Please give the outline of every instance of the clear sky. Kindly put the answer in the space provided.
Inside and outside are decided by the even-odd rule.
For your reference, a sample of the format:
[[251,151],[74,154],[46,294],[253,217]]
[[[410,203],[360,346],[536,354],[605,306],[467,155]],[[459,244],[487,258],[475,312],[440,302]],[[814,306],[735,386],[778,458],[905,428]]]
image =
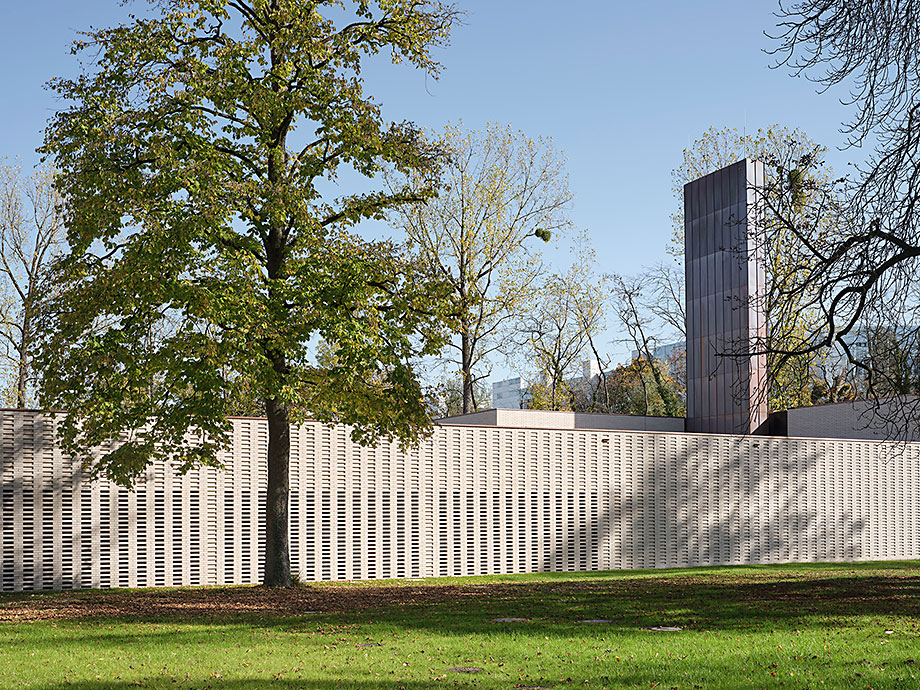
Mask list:
[[[848,114],[835,93],[818,94],[813,84],[769,67],[773,59],[762,51],[772,44],[762,33],[773,28],[776,0],[660,0],[655,3],[590,0],[456,0],[467,13],[466,24],[456,29],[451,46],[439,54],[445,70],[437,82],[405,67],[375,67],[366,73],[367,90],[383,104],[385,117],[395,120],[409,119],[432,129],[460,119],[474,129],[490,121],[509,122],[533,136],[550,136],[567,157],[571,188],[575,195],[573,221],[590,232],[602,270],[630,274],[667,257],[664,250],[671,233],[670,216],[675,209],[670,175],[685,147],[711,125],[753,130],[775,123],[796,127],[830,148],[830,161],[841,173],[856,152],[833,150],[845,142],[838,128]],[[41,86],[53,75],[74,73],[76,63],[68,48],[78,29],[113,24],[132,10],[115,0],[4,0],[0,33],[0,62],[3,66],[0,105],[0,157],[20,157],[27,166],[36,163],[43,125],[56,107],[55,98]]]

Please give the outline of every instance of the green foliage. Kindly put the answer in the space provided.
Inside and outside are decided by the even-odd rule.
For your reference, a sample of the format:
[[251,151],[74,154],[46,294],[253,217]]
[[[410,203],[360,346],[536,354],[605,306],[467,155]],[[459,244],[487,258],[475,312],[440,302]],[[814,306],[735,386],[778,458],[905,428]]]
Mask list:
[[[197,464],[214,464],[229,431],[227,416],[270,399],[294,421],[306,417],[354,425],[355,439],[369,442],[379,436],[412,439],[430,424],[413,362],[417,356],[438,352],[445,339],[446,289],[423,264],[394,242],[366,242],[349,228],[364,219],[383,217],[392,207],[424,199],[432,190],[423,186],[352,193],[331,200],[322,186],[344,169],[372,177],[387,168],[407,171],[427,168],[437,153],[411,124],[385,123],[378,104],[364,94],[360,70],[366,56],[381,52],[437,75],[430,48],[444,43],[457,13],[436,1],[380,0],[376,3],[294,0],[166,0],[153,4],[153,16],[87,34],[73,49],[90,55],[90,69],[73,80],[57,79],[51,85],[67,105],[48,126],[43,151],[58,167],[57,187],[67,201],[68,254],[53,269],[60,292],[52,297],[41,325],[42,404],[67,410],[61,430],[65,447],[117,482],[130,484],[154,457],[172,456],[183,471]],[[320,342],[334,350],[334,357],[318,361]],[[126,441],[117,449],[91,453],[117,439]]]
[[571,382],[561,377],[554,379],[538,379],[528,385],[527,389],[529,397],[525,408],[535,410],[566,411],[574,409],[576,393],[576,389]]
[[[842,376],[841,363],[836,361],[825,350],[780,360],[780,355],[772,352],[767,354],[770,383],[768,394],[768,406],[770,410],[781,410],[812,405],[817,401],[824,401],[825,395],[844,394],[833,382],[829,385],[825,379],[828,375],[832,378]],[[795,318],[780,318],[774,309],[774,318],[771,323],[770,342],[772,347],[794,349],[805,341],[818,319],[812,311],[804,310],[795,314]]]
[[685,416],[685,397],[684,392],[677,380],[670,372],[668,363],[658,360],[654,363],[658,376],[657,382],[653,368],[647,360],[641,357],[633,359],[629,364],[622,364],[605,374],[604,379],[606,389],[607,413],[658,416],[670,416],[669,411],[676,412],[675,416]]
[[[787,182],[788,190],[795,206],[800,209],[804,206],[807,196],[804,184],[804,174],[802,170],[796,168],[787,171]],[[781,172],[783,167],[779,166]]]

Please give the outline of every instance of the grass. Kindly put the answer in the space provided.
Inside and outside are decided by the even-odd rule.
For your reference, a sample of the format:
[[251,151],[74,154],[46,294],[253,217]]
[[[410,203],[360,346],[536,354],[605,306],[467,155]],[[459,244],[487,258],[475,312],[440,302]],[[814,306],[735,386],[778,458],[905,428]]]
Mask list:
[[[101,690],[138,688],[241,690],[252,688],[329,689],[512,688],[534,686],[561,688],[903,688],[920,689],[920,561],[864,564],[821,564],[658,571],[500,576],[408,582],[319,584],[282,592],[250,587],[0,595],[0,688]],[[659,625],[682,627],[681,632],[653,632],[647,628]],[[449,671],[450,667],[481,667],[475,675]],[[526,622],[493,623],[498,616],[528,618]],[[599,625],[578,622],[588,618],[612,619]]]

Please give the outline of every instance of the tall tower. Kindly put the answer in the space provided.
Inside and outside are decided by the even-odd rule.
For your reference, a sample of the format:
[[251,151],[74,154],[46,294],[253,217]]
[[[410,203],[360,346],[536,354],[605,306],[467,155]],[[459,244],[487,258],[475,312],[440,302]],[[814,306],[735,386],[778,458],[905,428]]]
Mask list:
[[752,434],[767,418],[767,365],[765,355],[749,356],[752,344],[766,336],[764,261],[757,231],[758,216],[757,191],[764,185],[764,168],[760,161],[745,159],[689,183],[684,186],[686,298],[687,432]]

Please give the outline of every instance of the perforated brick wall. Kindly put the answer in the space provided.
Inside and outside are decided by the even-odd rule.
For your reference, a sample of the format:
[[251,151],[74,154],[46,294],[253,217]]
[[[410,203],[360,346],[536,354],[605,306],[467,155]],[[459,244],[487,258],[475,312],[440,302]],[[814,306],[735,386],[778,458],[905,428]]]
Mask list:
[[[903,447],[899,455],[880,442],[749,437],[674,433],[553,430],[444,426],[409,453],[388,442],[367,449],[352,443],[345,428],[309,423],[294,431],[291,477],[291,561],[305,580],[417,577],[544,571],[574,571],[752,563],[920,558],[920,443]],[[233,446],[225,456],[226,470],[204,469],[179,477],[161,463],[131,492],[102,481],[92,483],[53,445],[53,420],[28,412],[0,412],[0,590],[256,583],[260,579],[267,428],[264,420],[235,419]]]

